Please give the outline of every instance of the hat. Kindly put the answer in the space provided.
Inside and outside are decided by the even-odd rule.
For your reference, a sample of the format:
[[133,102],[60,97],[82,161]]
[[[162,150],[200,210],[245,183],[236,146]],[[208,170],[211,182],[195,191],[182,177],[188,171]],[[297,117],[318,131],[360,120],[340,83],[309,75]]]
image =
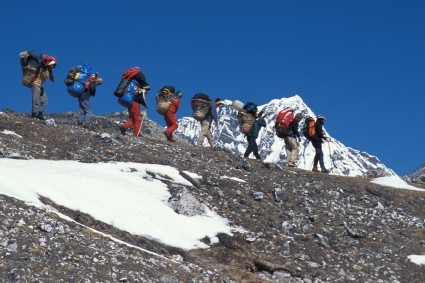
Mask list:
[[325,120],[326,120],[324,115],[320,114],[316,116],[316,119]]
[[297,113],[295,116],[295,118],[301,120],[303,117],[302,113]]
[[54,56],[44,55],[43,54],[42,60],[43,58],[43,62],[45,66],[51,66],[56,65],[57,61],[55,57]]
[[166,85],[168,86],[165,86],[162,88],[163,90],[166,89],[170,91],[171,93],[175,93],[175,87],[173,86]]
[[216,98],[215,101],[217,105],[219,105],[223,104],[223,102],[220,98]]

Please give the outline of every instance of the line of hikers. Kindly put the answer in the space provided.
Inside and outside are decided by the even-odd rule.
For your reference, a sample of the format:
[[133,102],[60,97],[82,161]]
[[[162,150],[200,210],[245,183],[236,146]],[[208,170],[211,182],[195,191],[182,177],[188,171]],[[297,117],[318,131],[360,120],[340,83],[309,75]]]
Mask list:
[[[58,62],[54,56],[45,55],[33,50],[21,52],[19,56],[23,74],[22,82],[24,86],[31,88],[32,94],[32,110],[31,117],[36,119],[45,120],[43,113],[48,101],[47,95],[43,85],[49,78],[54,83],[53,70]],[[146,95],[150,89],[145,76],[138,67],[132,67],[123,73],[114,94],[118,99],[118,103],[128,109],[129,119],[119,127],[121,134],[125,135],[128,129],[133,128],[133,136],[139,136],[144,117],[141,111],[141,105],[148,109]],[[64,82],[70,95],[77,98],[79,102],[79,113],[78,124],[88,129],[91,123],[92,109],[89,100],[91,96],[95,96],[97,86],[104,82],[98,72],[94,72],[89,64],[81,64],[69,70]],[[257,105],[251,102],[244,104],[236,99],[231,106],[238,111],[239,130],[247,137],[248,145],[243,157],[248,158],[252,152],[257,160],[261,160],[256,140],[262,127],[266,127],[264,111],[257,113]],[[192,98],[190,102],[193,113],[192,117],[200,122],[201,127],[197,146],[202,146],[206,138],[212,149],[217,149],[211,130],[212,122],[218,125],[217,107],[224,103],[220,98],[216,98],[214,102],[205,93],[197,93]],[[286,166],[295,167],[299,151],[299,143],[301,139],[299,131],[299,123],[303,118],[301,113],[294,114],[293,109],[286,109],[278,113],[275,124],[276,135],[284,139],[287,158]],[[166,85],[156,94],[157,112],[165,117],[166,129],[164,133],[167,141],[174,142],[173,133],[178,127],[176,113],[181,103],[182,93],[170,85]],[[312,142],[316,152],[313,165],[313,171],[330,173],[324,166],[322,144],[326,140],[322,127],[326,117],[322,115],[317,115],[316,120],[311,117],[306,118],[303,130],[304,136]],[[319,164],[321,169],[317,169]]]

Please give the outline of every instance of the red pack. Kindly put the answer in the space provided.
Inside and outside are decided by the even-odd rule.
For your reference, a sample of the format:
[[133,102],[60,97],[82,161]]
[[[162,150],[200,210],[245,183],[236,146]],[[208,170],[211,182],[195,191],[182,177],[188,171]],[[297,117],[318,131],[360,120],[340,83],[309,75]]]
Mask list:
[[114,90],[114,95],[117,97],[121,98],[124,94],[130,84],[131,80],[140,72],[140,69],[137,67],[133,67],[129,69],[122,74],[122,78],[115,91]]
[[280,123],[278,124],[282,126],[282,125],[287,127],[288,128],[290,123],[291,123],[294,118],[294,112],[292,109],[288,109],[286,110],[281,110],[278,114],[276,121],[276,123]]
[[276,129],[276,135],[281,138],[285,138],[284,137],[289,135],[290,133],[289,126],[292,121],[294,118],[294,111],[291,109],[287,109],[285,110],[281,110],[278,114],[275,125]]
[[140,69],[136,67],[133,67],[127,70],[127,71],[123,73],[122,78],[123,79],[127,79],[131,80],[136,74],[140,72]]

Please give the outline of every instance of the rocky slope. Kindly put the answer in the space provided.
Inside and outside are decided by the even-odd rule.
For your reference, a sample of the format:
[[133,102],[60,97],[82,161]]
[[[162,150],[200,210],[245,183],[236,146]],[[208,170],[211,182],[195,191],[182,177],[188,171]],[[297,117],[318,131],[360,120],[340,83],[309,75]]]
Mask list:
[[[196,199],[229,220],[232,226],[244,228],[232,236],[218,234],[219,242],[210,248],[186,251],[162,245],[153,241],[121,231],[88,215],[59,206],[47,199],[42,200],[52,208],[42,210],[9,197],[0,195],[0,266],[1,282],[425,282],[425,267],[408,261],[407,255],[425,253],[425,192],[401,190],[379,186],[365,178],[334,176],[297,169],[291,169],[274,164],[242,159],[229,151],[195,147],[180,137],[177,143],[166,142],[161,129],[156,123],[148,120],[144,123],[142,137],[121,136],[116,124],[126,119],[125,113],[113,113],[105,117],[97,116],[92,129],[82,129],[75,124],[76,113],[63,113],[51,115],[46,123],[31,119],[26,115],[5,111],[0,114],[0,158],[78,160],[85,162],[128,161],[175,166],[194,186],[186,187],[168,186],[173,195],[184,190]],[[191,178],[182,172],[187,171],[203,176],[199,181]],[[95,231],[102,232],[126,243],[118,242]],[[68,216],[69,220],[58,217],[54,210]]]

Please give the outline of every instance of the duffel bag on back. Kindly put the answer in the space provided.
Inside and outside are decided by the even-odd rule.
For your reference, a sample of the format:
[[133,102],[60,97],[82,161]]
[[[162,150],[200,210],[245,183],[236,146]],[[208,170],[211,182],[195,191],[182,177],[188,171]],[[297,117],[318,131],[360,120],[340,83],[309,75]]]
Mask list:
[[136,80],[131,80],[133,81],[130,81],[127,89],[123,95],[118,99],[118,103],[123,106],[127,108],[131,107],[133,103],[136,96],[137,96],[141,89],[140,90],[140,86]]
[[[67,88],[68,93],[72,96],[75,97],[80,97],[82,93],[88,89],[90,81],[90,78],[93,74],[92,68],[90,65],[86,64],[81,64],[83,65],[78,65],[75,69],[71,69],[68,73],[67,79],[65,80],[65,84],[69,84]],[[70,84],[69,85],[70,81],[69,77],[71,76],[73,75],[72,79],[72,83]]]

